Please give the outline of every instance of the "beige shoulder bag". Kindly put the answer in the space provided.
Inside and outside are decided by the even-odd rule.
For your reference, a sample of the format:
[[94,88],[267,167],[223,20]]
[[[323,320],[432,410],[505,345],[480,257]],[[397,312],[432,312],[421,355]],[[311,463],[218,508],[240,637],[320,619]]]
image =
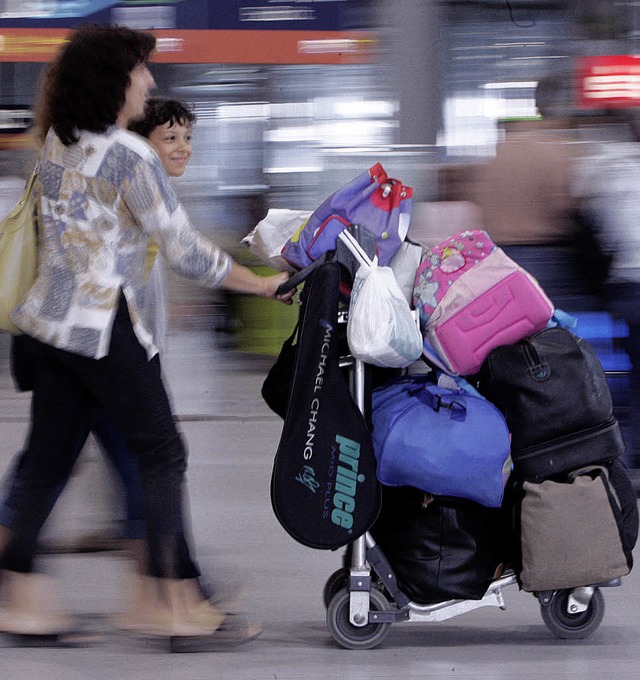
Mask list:
[[34,184],[38,168],[37,164],[27,182],[21,198],[18,203],[0,223],[0,331],[6,331],[16,334],[21,332],[10,320],[10,314],[32,285],[35,278],[37,258],[36,254],[37,230],[35,206]]

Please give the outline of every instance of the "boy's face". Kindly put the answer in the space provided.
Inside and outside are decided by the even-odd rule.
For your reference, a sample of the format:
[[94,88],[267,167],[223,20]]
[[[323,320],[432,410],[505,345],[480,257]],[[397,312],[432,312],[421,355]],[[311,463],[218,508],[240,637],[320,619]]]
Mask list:
[[192,130],[191,125],[173,124],[170,121],[155,128],[149,135],[149,140],[156,150],[168,175],[177,178],[183,174],[192,154]]

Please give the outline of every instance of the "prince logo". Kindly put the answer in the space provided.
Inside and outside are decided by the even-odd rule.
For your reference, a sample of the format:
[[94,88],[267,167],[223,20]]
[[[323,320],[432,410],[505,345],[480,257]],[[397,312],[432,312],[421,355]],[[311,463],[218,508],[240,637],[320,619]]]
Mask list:
[[365,476],[358,473],[360,450],[360,444],[348,438],[336,435],[336,441],[339,446],[338,466],[336,473],[335,492],[333,498],[333,510],[331,514],[331,519],[334,524],[349,530],[353,525],[353,515],[356,505],[356,499],[357,483],[365,481]]

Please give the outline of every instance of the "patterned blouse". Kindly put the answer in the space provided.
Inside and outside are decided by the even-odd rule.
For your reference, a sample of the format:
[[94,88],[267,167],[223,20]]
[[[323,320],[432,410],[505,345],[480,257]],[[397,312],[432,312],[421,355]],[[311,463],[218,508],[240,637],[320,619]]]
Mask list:
[[171,267],[179,274],[213,288],[220,286],[232,267],[232,259],[195,229],[179,202],[157,155],[147,141],[134,133],[114,126],[102,134],[81,131],[78,143],[65,147],[52,130],[48,133],[40,163],[38,189],[39,224],[38,267],[36,281],[25,298],[12,314],[13,321],[22,331],[50,345],[98,360],[108,353],[112,326],[121,290],[126,298],[135,334],[150,358],[157,353],[151,332],[145,325],[140,311],[144,308],[145,278],[145,256],[148,238],[156,242]]

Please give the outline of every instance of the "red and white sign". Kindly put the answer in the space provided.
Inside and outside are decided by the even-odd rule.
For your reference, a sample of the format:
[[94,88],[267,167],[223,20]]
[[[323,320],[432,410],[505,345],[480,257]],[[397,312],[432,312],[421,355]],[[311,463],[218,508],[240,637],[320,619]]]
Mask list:
[[593,109],[640,106],[640,55],[608,55],[605,56],[582,57],[578,59],[577,68],[577,107],[584,109]]

